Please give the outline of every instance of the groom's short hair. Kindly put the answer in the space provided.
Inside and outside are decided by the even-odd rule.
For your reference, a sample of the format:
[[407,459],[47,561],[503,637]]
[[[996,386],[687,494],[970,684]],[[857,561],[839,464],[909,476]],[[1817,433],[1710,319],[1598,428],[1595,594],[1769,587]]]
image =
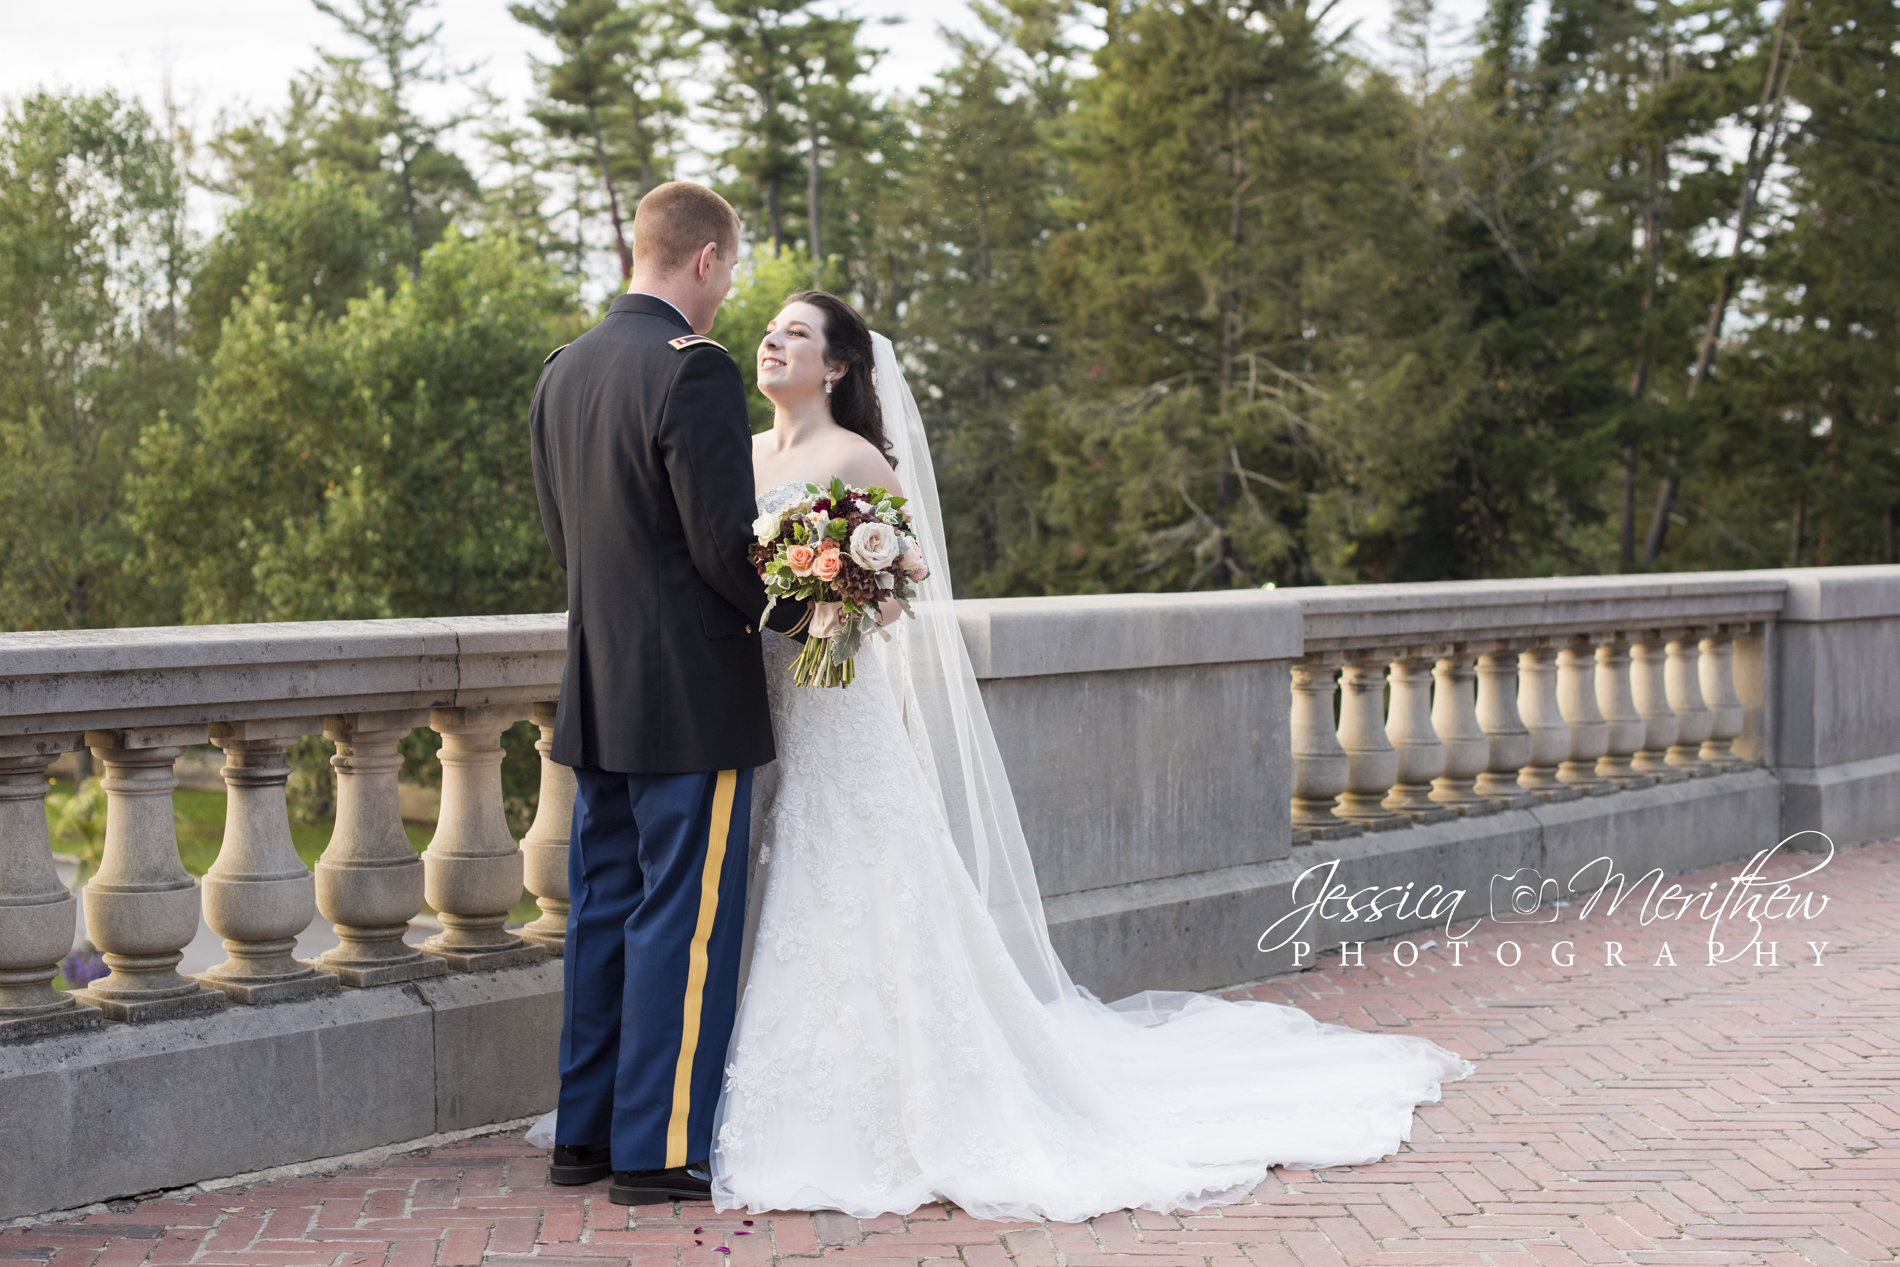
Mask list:
[[730,260],[737,255],[740,222],[735,211],[722,197],[707,187],[687,181],[674,181],[658,185],[641,199],[635,211],[633,253],[635,265],[664,274],[684,266],[709,242],[717,244],[720,258]]

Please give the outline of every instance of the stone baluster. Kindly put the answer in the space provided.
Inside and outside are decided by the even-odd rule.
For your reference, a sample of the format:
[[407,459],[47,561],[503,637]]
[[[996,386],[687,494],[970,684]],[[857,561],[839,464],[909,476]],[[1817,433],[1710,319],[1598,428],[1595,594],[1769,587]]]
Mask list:
[[536,895],[541,916],[520,930],[521,937],[545,948],[550,956],[563,956],[570,900],[568,884],[568,859],[573,811],[577,787],[573,770],[551,759],[556,709],[554,701],[535,703],[532,719],[542,734],[536,745],[540,758],[540,784],[535,817],[521,844],[526,889]]
[[1542,800],[1568,800],[1582,794],[1557,780],[1558,766],[1571,755],[1572,731],[1563,716],[1558,697],[1557,649],[1542,643],[1523,650],[1519,656],[1518,709],[1530,737],[1530,756],[1519,775],[1519,785],[1537,793]]
[[523,714],[518,706],[435,709],[429,723],[443,738],[439,757],[442,768],[441,806],[437,831],[422,858],[425,869],[425,895],[444,925],[444,931],[422,943],[425,951],[440,957],[455,971],[485,970],[540,961],[547,951],[506,929],[507,915],[523,894],[524,860],[506,825],[499,768],[504,758],[499,735]]
[[178,854],[171,795],[177,784],[173,764],[189,745],[205,740],[207,729],[202,726],[86,733],[86,741],[104,773],[107,813],[101,866],[84,888],[84,914],[91,942],[102,951],[109,974],[76,994],[115,1021],[142,1022],[214,1011],[227,1006],[227,996],[175,971],[200,924],[199,882],[184,870]]
[[1341,674],[1341,707],[1338,740],[1348,758],[1347,789],[1339,795],[1337,815],[1374,831],[1410,826],[1411,819],[1386,808],[1383,803],[1397,775],[1398,755],[1388,739],[1384,714],[1385,662],[1376,656],[1359,653],[1360,657],[1346,661]]
[[1695,630],[1686,630],[1666,644],[1665,687],[1668,703],[1677,716],[1679,729],[1676,742],[1670,746],[1666,759],[1669,764],[1694,776],[1716,773],[1715,768],[1700,757],[1701,746],[1711,735],[1714,719],[1702,696],[1699,663],[1699,639]]
[[1415,822],[1434,822],[1456,817],[1456,811],[1442,806],[1432,799],[1433,782],[1446,772],[1446,751],[1434,728],[1432,718],[1432,659],[1401,655],[1389,665],[1390,705],[1386,728],[1388,738],[1397,755],[1395,782],[1382,804],[1387,808],[1407,814]]
[[1768,757],[1765,728],[1767,722],[1765,697],[1770,691],[1768,651],[1772,622],[1740,623],[1730,626],[1730,682],[1742,703],[1743,717],[1742,731],[1731,741],[1731,754],[1740,769],[1754,768],[1763,765]]
[[449,971],[446,961],[407,944],[403,938],[424,900],[424,867],[402,826],[398,782],[402,761],[399,745],[412,729],[428,721],[427,711],[333,715],[325,719],[324,734],[337,745],[331,764],[337,775],[337,811],[333,834],[315,869],[316,904],[325,919],[331,921],[341,944],[318,958],[317,964],[349,987],[368,987],[436,977]]
[[1653,777],[1636,771],[1631,761],[1644,747],[1647,725],[1635,704],[1632,690],[1630,648],[1628,641],[1620,634],[1596,648],[1596,698],[1607,725],[1606,752],[1597,765],[1597,773],[1625,788],[1648,786],[1655,781]]
[[314,719],[213,723],[210,738],[226,753],[222,773],[228,792],[224,834],[219,854],[201,883],[205,923],[222,937],[228,959],[198,977],[204,984],[224,992],[234,1002],[255,1005],[315,997],[338,990],[338,978],[294,957],[296,939],[316,916],[313,878],[299,857],[290,834],[285,789],[290,771],[284,756],[293,740],[320,728]]
[[1558,653],[1557,686],[1559,709],[1571,732],[1569,753],[1559,766],[1556,777],[1562,783],[1591,795],[1616,792],[1619,786],[1598,774],[1597,765],[1607,752],[1608,723],[1600,709],[1597,698],[1595,649],[1590,642],[1581,640],[1561,648]]
[[1631,649],[1631,680],[1633,703],[1646,724],[1643,746],[1632,758],[1632,769],[1664,783],[1679,781],[1688,777],[1687,773],[1672,766],[1667,759],[1668,750],[1677,742],[1679,722],[1667,699],[1664,640],[1658,631],[1650,630]]
[[1700,686],[1712,719],[1710,737],[1701,745],[1699,756],[1720,771],[1743,768],[1751,764],[1732,752],[1733,741],[1742,734],[1745,716],[1744,709],[1734,684],[1734,628],[1725,626],[1700,643],[1699,672]]
[[1479,721],[1476,705],[1474,657],[1468,652],[1457,650],[1437,660],[1432,672],[1435,682],[1430,721],[1445,750],[1444,772],[1433,781],[1432,799],[1440,805],[1466,815],[1496,813],[1500,804],[1477,793],[1476,781],[1486,770],[1490,756],[1490,743]]
[[1349,788],[1349,759],[1339,742],[1334,711],[1335,682],[1340,669],[1337,658],[1313,655],[1291,667],[1291,752],[1294,768],[1292,803],[1292,827],[1309,841],[1357,834],[1363,829],[1334,813],[1335,800]]
[[1505,647],[1479,655],[1475,671],[1477,682],[1476,716],[1489,746],[1485,770],[1476,777],[1475,792],[1508,808],[1528,804],[1535,800],[1535,795],[1519,784],[1520,770],[1530,761],[1531,741],[1520,715],[1518,705],[1518,656],[1513,648]]
[[101,1011],[50,985],[75,941],[76,901],[60,881],[51,856],[44,802],[48,789],[46,770],[59,751],[72,747],[77,736],[0,740],[0,1041],[28,1039],[98,1026]]

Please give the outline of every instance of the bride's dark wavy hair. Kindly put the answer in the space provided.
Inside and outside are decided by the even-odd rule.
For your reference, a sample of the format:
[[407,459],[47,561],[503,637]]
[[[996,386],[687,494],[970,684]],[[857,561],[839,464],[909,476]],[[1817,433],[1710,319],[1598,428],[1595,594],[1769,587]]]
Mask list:
[[847,366],[847,372],[835,382],[829,399],[832,417],[839,425],[873,443],[894,470],[898,465],[888,438],[872,374],[874,355],[871,333],[862,315],[850,304],[830,292],[809,290],[791,294],[784,303],[808,303],[824,313],[825,360]]

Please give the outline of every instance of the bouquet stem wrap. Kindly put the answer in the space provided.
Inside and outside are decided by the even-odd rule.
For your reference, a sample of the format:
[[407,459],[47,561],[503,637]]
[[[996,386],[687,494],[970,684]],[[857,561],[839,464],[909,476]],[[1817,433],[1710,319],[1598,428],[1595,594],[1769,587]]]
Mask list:
[[849,686],[855,677],[855,657],[840,658],[835,654],[836,638],[809,638],[791,668],[795,684],[799,686],[842,687]]

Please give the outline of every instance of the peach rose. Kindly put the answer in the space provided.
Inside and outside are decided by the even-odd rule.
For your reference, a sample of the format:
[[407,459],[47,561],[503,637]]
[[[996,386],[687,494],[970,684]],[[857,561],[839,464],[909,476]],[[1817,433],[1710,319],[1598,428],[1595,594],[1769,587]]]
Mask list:
[[826,547],[820,550],[811,566],[811,574],[822,581],[830,582],[836,579],[842,567],[842,555],[834,542],[827,542]]
[[810,576],[817,553],[809,544],[793,544],[786,550],[786,560],[795,576],[801,577]]
[[811,617],[809,625],[809,637],[819,639],[830,638],[842,631],[844,623],[841,602],[816,602],[811,605]]
[[928,577],[929,572],[921,554],[914,543],[907,543],[898,560],[898,567],[914,582],[920,582]]

